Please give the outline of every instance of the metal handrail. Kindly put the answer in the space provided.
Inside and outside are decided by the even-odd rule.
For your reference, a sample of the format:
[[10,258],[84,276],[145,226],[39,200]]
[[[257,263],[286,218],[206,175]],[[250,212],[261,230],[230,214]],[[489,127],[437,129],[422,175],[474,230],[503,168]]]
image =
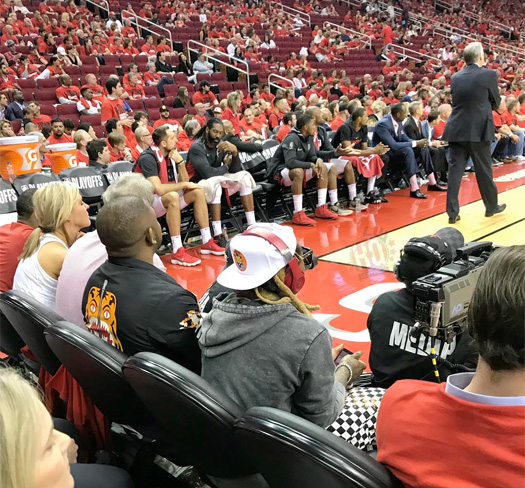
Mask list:
[[[385,46],[387,50],[391,50],[396,54],[418,61],[422,58],[435,60],[440,61],[438,57],[425,53],[421,53],[418,51],[413,49],[407,48],[401,45],[389,44]],[[398,51],[403,51],[401,52],[395,52]]]
[[361,2],[360,2],[357,0],[340,0],[350,6],[361,7]]
[[282,10],[286,14],[294,17],[294,18],[298,17],[302,20],[306,20],[309,26],[311,26],[311,16],[308,14],[292,7],[288,6],[276,1],[270,0],[270,6],[274,5],[277,8]]
[[[109,17],[110,8],[107,0],[96,0],[98,1],[91,0],[87,0],[85,1],[99,8],[101,8],[107,11]],[[103,5],[100,4],[105,4],[105,6]]]
[[270,73],[268,77],[268,84],[269,86],[273,86],[278,89],[282,89],[284,88],[276,83],[273,83],[270,81],[272,77],[280,79],[289,83],[291,88],[295,88],[293,81],[288,78],[282,76],[275,73]]
[[327,21],[323,22],[323,27],[329,26],[337,31],[337,32],[341,33],[341,30],[345,31],[349,33],[354,37],[358,37],[363,43],[363,47],[367,47],[372,48],[372,37],[347,27]]
[[173,41],[172,32],[168,28],[160,26],[159,25],[130,11],[123,9],[120,14],[127,14],[129,15],[128,19],[135,24],[137,30],[137,34],[139,34],[139,29],[148,31],[153,35],[159,36],[158,32],[146,26],[139,25],[139,21],[145,22],[151,24],[156,28],[161,30],[167,32],[168,35],[166,36],[170,44],[172,51],[173,49]]
[[[189,40],[187,43],[188,58],[191,59],[190,55],[191,51],[199,54],[204,54],[208,58],[210,58],[214,61],[236,70],[241,73],[245,74],[246,78],[248,91],[251,91],[250,84],[250,76],[249,63],[245,61],[236,58],[226,53],[202,43],[194,40]],[[221,57],[225,57],[231,60],[235,60],[236,63],[243,63],[246,67],[246,71],[233,64],[219,59],[219,55]],[[189,44],[202,47],[207,51],[203,52],[195,47],[191,47]],[[208,50],[216,53],[216,56],[208,54]]]

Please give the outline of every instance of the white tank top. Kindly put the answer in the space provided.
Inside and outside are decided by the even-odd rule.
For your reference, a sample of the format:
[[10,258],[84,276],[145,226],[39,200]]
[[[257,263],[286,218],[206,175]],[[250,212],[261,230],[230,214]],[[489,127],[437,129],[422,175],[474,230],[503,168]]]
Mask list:
[[38,249],[29,257],[21,260],[18,266],[14,277],[13,288],[22,292],[48,307],[54,310],[56,309],[56,292],[58,281],[53,278],[46,273],[38,261],[38,255],[43,246],[51,242],[58,242],[68,249],[67,245],[59,238],[52,234],[46,233],[41,237]]

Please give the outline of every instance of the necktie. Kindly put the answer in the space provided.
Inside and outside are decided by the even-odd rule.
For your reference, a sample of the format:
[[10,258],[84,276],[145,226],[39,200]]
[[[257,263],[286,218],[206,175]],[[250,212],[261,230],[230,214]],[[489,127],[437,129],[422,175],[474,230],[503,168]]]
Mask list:
[[418,120],[418,127],[420,135],[422,135],[422,125],[420,120]]

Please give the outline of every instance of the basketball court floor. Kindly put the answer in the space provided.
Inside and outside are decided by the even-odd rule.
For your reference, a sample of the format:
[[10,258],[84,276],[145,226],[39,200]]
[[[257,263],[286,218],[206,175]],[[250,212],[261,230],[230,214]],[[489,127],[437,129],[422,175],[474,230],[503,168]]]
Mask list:
[[[366,324],[368,314],[377,296],[387,291],[398,289],[402,286],[396,280],[392,271],[400,251],[409,238],[427,235],[449,225],[446,213],[446,193],[428,193],[429,198],[425,200],[410,199],[408,188],[387,195],[389,203],[370,205],[366,211],[339,218],[336,222],[318,221],[315,227],[293,227],[299,243],[311,247],[319,258],[319,266],[307,273],[305,286],[298,296],[305,302],[321,306],[313,316],[326,326],[334,339],[334,345],[344,342],[346,347],[352,351],[362,350],[367,361],[370,348],[369,336]],[[507,203],[506,211],[490,218],[484,217],[484,209],[473,172],[463,179],[460,194],[461,212],[461,221],[453,226],[463,233],[466,241],[490,241],[502,245],[525,244],[525,164],[515,163],[494,168],[494,176],[499,192],[499,203]],[[169,264],[168,255],[164,260],[170,274],[184,287],[190,290],[200,298],[224,266],[224,258],[203,256],[202,264],[194,268],[183,268]]]

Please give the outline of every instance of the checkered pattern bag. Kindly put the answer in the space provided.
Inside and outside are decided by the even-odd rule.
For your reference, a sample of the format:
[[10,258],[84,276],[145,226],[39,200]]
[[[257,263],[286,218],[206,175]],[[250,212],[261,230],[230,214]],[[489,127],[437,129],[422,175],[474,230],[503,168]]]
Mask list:
[[376,426],[377,414],[385,389],[373,387],[354,387],[348,391],[345,401],[345,406],[340,416],[326,429],[329,431],[349,442],[359,449],[369,451],[376,448]]

